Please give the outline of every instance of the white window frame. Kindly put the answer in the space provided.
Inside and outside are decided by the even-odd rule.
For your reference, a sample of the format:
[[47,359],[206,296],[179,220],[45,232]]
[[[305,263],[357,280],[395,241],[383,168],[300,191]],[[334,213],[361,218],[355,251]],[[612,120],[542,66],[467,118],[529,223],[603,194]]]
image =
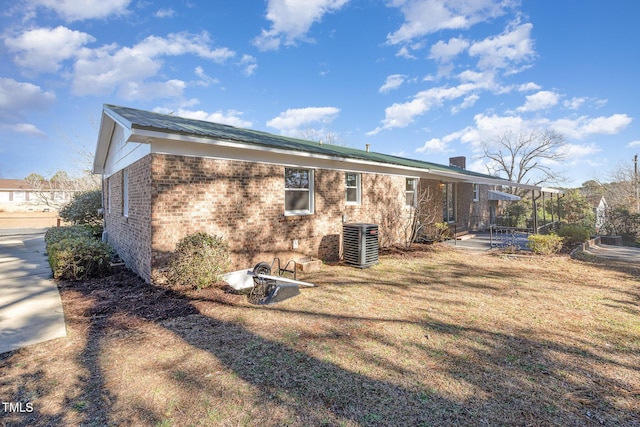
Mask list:
[[[417,198],[418,182],[418,178],[412,177],[407,177],[405,180],[405,207],[417,207]],[[412,195],[412,200],[411,204],[407,203],[408,196]],[[413,181],[413,190],[409,190],[409,183]]]
[[[285,198],[285,210],[284,212],[285,216],[305,215],[309,215],[314,213],[314,170],[309,168],[287,167],[289,168],[285,168],[284,184]],[[308,192],[308,203],[309,209],[286,210],[286,192]],[[287,188],[286,179],[287,170],[292,170],[307,171],[308,173],[309,188]]]
[[[345,172],[345,205],[361,205],[361,174],[353,172]],[[351,202],[348,198],[348,190],[356,188],[356,200]],[[347,177],[349,175],[355,175],[356,179],[356,183],[355,187],[350,185],[349,187]]]
[[122,185],[123,191],[122,197],[123,199],[123,216],[128,217],[129,215],[129,173],[128,169],[125,168],[123,171],[123,187]]
[[475,202],[479,201],[479,184],[475,183],[473,185],[473,201]]

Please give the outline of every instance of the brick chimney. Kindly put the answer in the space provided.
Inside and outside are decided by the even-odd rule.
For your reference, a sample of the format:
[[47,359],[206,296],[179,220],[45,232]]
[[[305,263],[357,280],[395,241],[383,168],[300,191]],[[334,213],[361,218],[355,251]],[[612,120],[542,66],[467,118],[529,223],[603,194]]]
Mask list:
[[466,157],[464,156],[459,156],[457,157],[451,157],[449,160],[449,166],[457,167],[462,169],[466,169]]

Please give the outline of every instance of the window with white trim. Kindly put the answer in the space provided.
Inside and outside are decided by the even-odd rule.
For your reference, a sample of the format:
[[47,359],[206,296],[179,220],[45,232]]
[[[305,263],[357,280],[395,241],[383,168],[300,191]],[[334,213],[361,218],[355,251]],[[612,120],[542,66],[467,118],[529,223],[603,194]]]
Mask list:
[[129,173],[128,169],[124,169],[123,174],[123,216],[128,217],[129,215]]
[[309,169],[289,168],[285,168],[285,215],[301,215],[312,214],[314,209],[313,200],[313,194],[314,190],[313,185],[313,170]]
[[473,201],[475,202],[479,201],[479,184],[475,183],[474,185],[473,183]]
[[406,178],[405,195],[405,206],[417,207],[417,178]]
[[361,176],[359,173],[347,172],[345,174],[345,182],[346,204],[349,205],[360,205],[361,201]]

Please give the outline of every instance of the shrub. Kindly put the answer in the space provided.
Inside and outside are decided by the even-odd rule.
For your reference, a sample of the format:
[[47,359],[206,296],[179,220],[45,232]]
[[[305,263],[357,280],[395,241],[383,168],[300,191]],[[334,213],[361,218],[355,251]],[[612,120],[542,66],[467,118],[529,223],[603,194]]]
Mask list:
[[99,225],[103,222],[98,210],[102,208],[102,194],[100,190],[94,190],[74,194],[72,200],[60,209],[59,214],[62,219],[75,225],[81,224],[92,225]]
[[530,235],[528,238],[528,247],[535,253],[541,255],[548,255],[552,254],[557,253],[562,249],[563,243],[563,238],[558,236],[554,234],[544,235],[537,234],[535,235]]
[[76,238],[91,238],[93,235],[89,228],[82,226],[64,226],[62,227],[49,228],[45,234],[45,242],[48,248],[50,244],[58,242],[65,239]]
[[77,280],[100,276],[104,275],[108,273],[113,252],[110,246],[91,237],[81,236],[77,236],[63,239],[47,245],[47,250],[51,267],[55,278],[71,280]]
[[579,225],[572,224],[570,225],[564,225],[558,230],[558,235],[564,239],[563,242],[566,245],[573,245],[585,242],[591,238],[592,230],[590,227],[581,226]]
[[176,250],[167,268],[167,278],[173,284],[188,286],[193,286],[198,289],[207,287],[221,281],[223,274],[228,270],[230,263],[228,244],[223,238],[201,232],[184,237],[176,246]]

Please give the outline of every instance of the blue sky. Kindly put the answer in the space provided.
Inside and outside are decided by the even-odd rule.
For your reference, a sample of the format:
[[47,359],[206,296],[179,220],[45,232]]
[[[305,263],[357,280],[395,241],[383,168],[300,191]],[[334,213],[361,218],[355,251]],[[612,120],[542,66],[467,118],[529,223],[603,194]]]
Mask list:
[[518,133],[552,128],[566,136],[565,162],[550,165],[570,178],[564,185],[577,186],[589,179],[605,180],[616,165],[631,163],[634,154],[640,151],[640,105],[639,74],[640,4],[633,0],[600,1],[590,0],[448,0],[239,0],[224,2],[197,1],[73,0],[2,0],[0,24],[0,178],[23,178],[33,171],[49,177],[57,170],[79,171],[78,146],[94,151],[102,104],[109,103],[224,123],[270,132],[362,148],[367,144],[375,151],[447,164],[450,156],[466,156],[468,169],[487,172],[480,157],[482,144],[509,130]]

